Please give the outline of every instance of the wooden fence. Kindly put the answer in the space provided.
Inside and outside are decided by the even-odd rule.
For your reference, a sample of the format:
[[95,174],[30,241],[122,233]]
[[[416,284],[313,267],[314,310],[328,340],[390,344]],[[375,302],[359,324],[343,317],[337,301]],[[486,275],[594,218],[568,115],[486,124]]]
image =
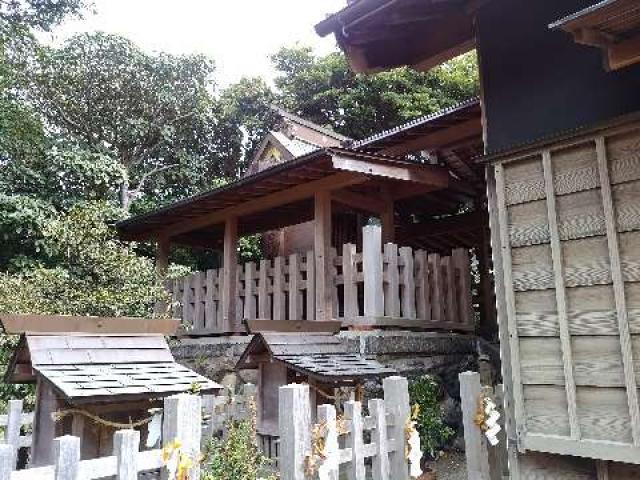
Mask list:
[[[343,419],[338,419],[334,405],[317,406],[317,422],[313,425],[308,385],[289,385],[279,388],[280,474],[282,480],[302,480],[318,476],[322,479],[337,480],[344,472],[349,480],[362,480],[368,478],[366,464],[370,462],[370,476],[376,480],[409,480],[409,465],[405,452],[407,423],[410,417],[410,408],[407,379],[400,377],[389,377],[383,380],[384,399],[371,399],[368,404],[369,416],[362,416],[362,403],[355,401],[345,402]],[[365,437],[371,440],[365,444]]]
[[[333,250],[331,287],[333,298],[333,317],[342,320],[344,325],[371,325],[463,330],[474,330],[469,251],[465,249],[454,249],[450,257],[389,243],[382,246],[380,227],[370,226],[363,229],[363,250],[358,252],[355,245],[345,243],[340,254]],[[315,320],[315,270],[313,251],[306,253],[261,260],[258,264],[251,262],[236,270],[236,312],[242,312],[244,319]],[[173,299],[173,316],[184,320],[192,334],[222,333],[230,331],[232,326],[224,324],[222,312],[223,268],[200,272],[169,282],[168,287]]]
[[28,433],[22,436],[21,432],[23,429],[30,430],[33,424],[33,412],[23,412],[23,400],[9,400],[7,407],[7,413],[0,415],[0,425],[3,431],[3,436],[0,442],[10,448],[13,453],[14,464],[17,460],[18,449],[25,447],[31,447],[32,441],[32,435]]

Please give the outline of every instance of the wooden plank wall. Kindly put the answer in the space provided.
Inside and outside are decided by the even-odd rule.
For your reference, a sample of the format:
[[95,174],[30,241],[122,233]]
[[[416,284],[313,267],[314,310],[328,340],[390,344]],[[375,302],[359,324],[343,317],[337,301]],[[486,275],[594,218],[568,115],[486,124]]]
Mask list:
[[501,244],[505,307],[504,321],[508,323],[514,401],[518,442],[521,449],[640,464],[640,416],[638,402],[638,383],[640,379],[640,127],[623,128],[545,148],[518,158],[507,159],[493,167],[498,211],[496,217]]

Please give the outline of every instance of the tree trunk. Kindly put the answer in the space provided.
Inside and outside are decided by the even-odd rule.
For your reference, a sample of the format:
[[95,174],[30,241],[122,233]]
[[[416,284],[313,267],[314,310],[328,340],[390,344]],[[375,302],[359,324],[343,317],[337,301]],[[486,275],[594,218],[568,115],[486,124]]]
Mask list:
[[129,181],[126,176],[122,181],[120,188],[120,204],[121,208],[128,212],[130,205],[130,196]]

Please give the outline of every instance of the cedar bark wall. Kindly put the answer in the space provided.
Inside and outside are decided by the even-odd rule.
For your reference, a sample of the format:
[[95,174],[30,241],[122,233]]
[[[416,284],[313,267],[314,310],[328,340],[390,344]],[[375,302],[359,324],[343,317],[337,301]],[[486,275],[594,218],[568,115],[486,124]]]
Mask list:
[[[640,125],[631,125],[548,146],[523,156],[509,158],[489,168],[495,179],[493,218],[495,252],[500,252],[502,287],[497,293],[504,306],[500,319],[503,329],[503,357],[510,358],[511,381],[507,388],[516,427],[510,434],[524,450],[561,454],[557,456],[529,453],[519,456],[521,478],[596,478],[596,462],[571,459],[565,455],[577,455],[596,459],[640,463],[640,415],[638,409],[638,385],[640,381]],[[598,468],[608,468],[618,475],[608,478],[638,478],[640,466],[598,462]]]

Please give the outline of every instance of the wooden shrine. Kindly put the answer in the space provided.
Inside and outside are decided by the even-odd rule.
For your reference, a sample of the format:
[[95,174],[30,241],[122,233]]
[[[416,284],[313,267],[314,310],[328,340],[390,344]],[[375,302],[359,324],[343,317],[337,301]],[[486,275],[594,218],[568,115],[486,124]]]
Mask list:
[[82,439],[82,459],[88,459],[111,454],[113,446],[113,434],[117,429],[134,427],[141,430],[143,442],[146,438],[150,408],[161,407],[163,397],[191,391],[216,392],[223,387],[175,362],[164,336],[174,333],[178,323],[174,320],[117,319],[86,317],[61,317],[0,315],[5,333],[22,335],[11,359],[5,378],[7,383],[36,383],[36,397],[31,466],[52,464],[52,446],[53,438],[70,433]]
[[376,361],[368,359],[350,349],[345,340],[326,332],[257,332],[236,364],[236,369],[258,369],[258,431],[261,435],[278,436],[278,392],[280,387],[292,383],[306,383],[310,385],[312,411],[315,411],[315,405],[335,402],[337,389],[341,387],[351,387],[357,390],[362,388],[362,383],[368,379],[376,379],[396,374],[395,370],[387,367]]

